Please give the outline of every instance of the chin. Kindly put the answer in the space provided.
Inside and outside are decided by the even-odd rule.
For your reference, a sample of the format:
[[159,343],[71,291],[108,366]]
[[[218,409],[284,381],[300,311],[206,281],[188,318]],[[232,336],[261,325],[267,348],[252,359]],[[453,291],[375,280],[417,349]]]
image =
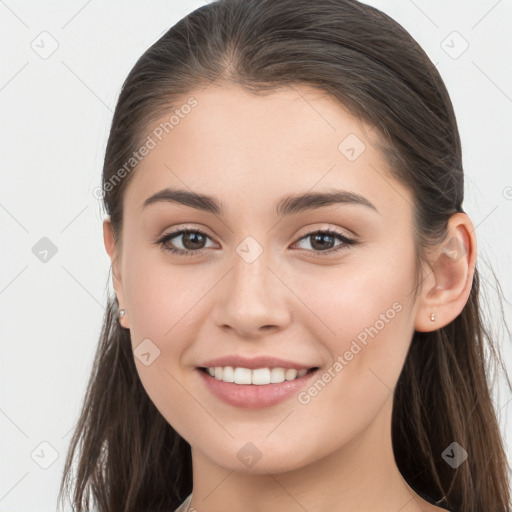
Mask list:
[[212,453],[202,452],[217,465],[226,469],[240,473],[249,474],[275,474],[291,472],[312,463],[319,456],[309,458],[300,442],[288,445],[260,442],[246,441],[248,442],[235,442],[233,446],[226,447],[222,452],[218,451]]

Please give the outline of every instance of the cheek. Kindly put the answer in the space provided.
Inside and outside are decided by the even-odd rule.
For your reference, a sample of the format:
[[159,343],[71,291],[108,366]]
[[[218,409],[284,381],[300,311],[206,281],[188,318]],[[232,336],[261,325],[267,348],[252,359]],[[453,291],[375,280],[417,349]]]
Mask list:
[[300,431],[306,421],[310,430],[321,432],[324,439],[330,439],[330,444],[321,440],[315,450],[332,450],[350,439],[373,421],[384,405],[390,399],[403,366],[412,334],[408,312],[404,298],[403,285],[399,279],[383,279],[383,273],[375,272],[344,275],[323,284],[322,289],[314,292],[309,286],[308,305],[322,321],[312,314],[305,315],[306,329],[313,333],[327,351],[331,362],[298,397],[300,414],[295,415],[295,428]]
[[[317,387],[322,393],[312,392],[307,406],[294,402],[302,414],[297,416],[295,428],[300,432],[306,420],[317,431],[333,429],[333,442],[337,442],[342,434],[336,430],[337,420],[326,425],[322,414],[310,414],[311,410],[328,410],[329,417],[345,422],[344,435],[349,436],[371,420],[381,407],[394,388],[404,361],[412,334],[407,299],[413,277],[412,256],[403,254],[402,260],[390,252],[386,259],[384,251],[372,262],[362,260],[337,267],[310,267],[307,272],[289,273],[285,280],[293,291],[283,303],[292,310],[298,328],[323,354],[324,363],[333,362],[324,373],[329,373]],[[153,340],[160,350],[160,355],[150,367],[136,360],[137,369],[142,383],[152,400],[163,415],[178,431],[190,432],[193,414],[203,414],[178,382],[183,375],[184,354],[200,328],[208,325],[208,316],[212,307],[226,298],[216,294],[215,285],[221,276],[213,267],[202,272],[195,265],[171,265],[160,251],[149,252],[130,246],[123,280],[130,317],[130,330],[134,349],[145,339]],[[346,419],[350,410],[351,420]]]
[[387,258],[384,250],[374,262],[361,261],[359,265],[340,265],[338,270],[329,269],[329,279],[318,275],[308,274],[297,281],[296,294],[306,298],[307,307],[300,319],[308,331],[312,332],[327,350],[332,362],[340,361],[342,368],[338,365],[330,371],[347,381],[340,385],[340,393],[350,388],[355,396],[366,393],[369,388],[378,387],[393,388],[398,378],[406,356],[414,330],[409,293],[414,278],[412,254],[397,255],[390,250]]
[[126,262],[124,285],[127,307],[130,311],[130,329],[133,341],[145,338],[152,338],[163,341],[171,338],[178,332],[183,333],[194,319],[194,308],[200,301],[202,297],[214,283],[208,284],[208,276],[203,275],[191,265],[187,266],[172,265],[165,261],[165,255],[159,251],[138,251],[133,248]]
[[[195,308],[199,303],[202,296],[207,293],[207,277],[197,272],[187,271],[185,266],[173,266],[166,264],[159,252],[153,255],[131,246],[130,257],[125,260],[125,274],[123,280],[127,308],[130,313],[130,334],[136,367],[141,383],[153,403],[170,424],[179,431],[188,432],[192,419],[182,411],[194,411],[194,401],[181,384],[183,376],[182,360],[193,337],[193,329],[198,320],[197,314],[200,308]],[[137,354],[151,354],[145,359]]]

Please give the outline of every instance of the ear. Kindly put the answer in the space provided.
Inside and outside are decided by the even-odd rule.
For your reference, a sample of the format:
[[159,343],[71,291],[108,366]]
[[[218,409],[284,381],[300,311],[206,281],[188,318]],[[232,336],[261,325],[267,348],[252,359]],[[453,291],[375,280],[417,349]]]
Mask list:
[[[465,213],[454,213],[449,220],[447,228],[447,235],[441,247],[437,248],[430,260],[430,271],[424,279],[420,297],[420,303],[415,320],[415,330],[422,332],[428,332],[436,330],[448,324],[460,314],[466,304],[471,291],[477,255],[477,243],[472,222]],[[435,321],[430,320],[432,312],[435,316]]]
[[[103,221],[103,235],[105,248],[111,260],[112,275],[114,288],[118,304],[119,304],[119,309],[126,309],[121,273],[120,270],[120,261],[118,248],[116,246],[112,224],[109,218]],[[121,326],[125,328],[129,328],[128,316],[128,312],[120,319],[119,319]]]

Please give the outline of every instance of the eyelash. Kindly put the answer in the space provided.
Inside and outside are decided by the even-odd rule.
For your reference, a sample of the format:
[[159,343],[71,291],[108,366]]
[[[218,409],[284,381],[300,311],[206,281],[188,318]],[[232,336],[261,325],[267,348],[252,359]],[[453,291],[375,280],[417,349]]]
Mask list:
[[[185,250],[173,247],[168,247],[166,244],[172,239],[184,234],[188,234],[192,233],[199,234],[205,237],[210,238],[207,234],[200,230],[194,229],[181,229],[165,235],[155,242],[158,245],[165,251],[182,256],[191,256],[203,254],[204,250]],[[324,251],[313,251],[305,250],[317,256],[330,255],[344,249],[350,249],[350,246],[356,244],[356,241],[335,230],[329,229],[323,230],[315,230],[309,232],[300,238],[295,243],[299,242],[313,235],[318,234],[334,236],[343,242],[336,248],[329,249]]]

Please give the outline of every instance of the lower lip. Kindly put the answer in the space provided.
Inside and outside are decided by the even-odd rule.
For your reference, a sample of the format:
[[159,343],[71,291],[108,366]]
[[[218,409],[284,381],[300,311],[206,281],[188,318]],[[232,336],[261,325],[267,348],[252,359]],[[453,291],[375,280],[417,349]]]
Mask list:
[[285,381],[280,383],[261,385],[242,385],[233,383],[229,383],[216,379],[203,370],[197,369],[209,390],[218,398],[225,403],[238,407],[250,409],[256,409],[271,406],[279,403],[298,393],[318,370],[315,370],[307,373],[303,376],[292,381]]

